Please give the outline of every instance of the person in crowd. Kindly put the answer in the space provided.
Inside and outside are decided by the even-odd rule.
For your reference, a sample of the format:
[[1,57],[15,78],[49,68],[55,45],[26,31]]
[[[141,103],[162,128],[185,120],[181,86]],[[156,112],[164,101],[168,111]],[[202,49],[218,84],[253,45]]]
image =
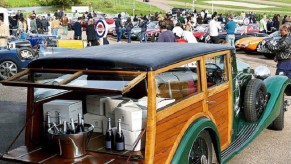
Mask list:
[[133,25],[131,21],[131,19],[132,18],[128,17],[126,23],[125,21],[125,26],[128,37],[128,43],[131,43],[131,31],[133,27]]
[[65,13],[61,19],[61,24],[63,28],[63,35],[67,35],[68,33],[68,23],[69,21]]
[[4,22],[4,20],[2,16],[0,16],[0,47],[4,47],[7,46],[7,40],[9,36],[9,25],[6,25]]
[[37,27],[37,31],[39,34],[43,34],[43,30],[41,22],[41,16],[39,16],[41,15],[37,16],[36,21]]
[[30,32],[34,34],[37,33],[37,27],[36,20],[34,15],[33,14],[30,18]]
[[41,26],[44,33],[47,33],[48,32],[48,28],[50,24],[49,25],[49,21],[45,18],[47,17],[43,16],[41,22]]
[[49,12],[47,15],[47,19],[49,23],[50,22],[53,20]]
[[88,20],[93,18],[93,17],[90,11],[87,16],[87,18]]
[[286,23],[287,15],[284,15],[283,19],[282,20],[282,24],[285,24]]
[[185,24],[185,20],[183,16],[182,16],[180,12],[177,13],[177,18],[178,22],[179,22],[184,25]]
[[270,17],[267,22],[267,34],[271,34],[273,31],[273,22],[272,17]]
[[183,29],[182,38],[188,42],[189,43],[197,43],[197,39],[195,37],[192,32],[191,32],[187,29],[183,28],[185,29]]
[[146,43],[147,42],[147,38],[148,40],[146,32],[147,30],[148,20],[145,15],[142,20],[140,18],[139,21],[139,27],[141,28],[140,43],[142,43],[143,39]]
[[225,26],[226,32],[227,32],[226,41],[227,42],[229,46],[235,47],[234,40],[235,42],[235,37],[234,33],[235,33],[236,24],[233,20],[233,16],[231,13],[228,17],[228,21]]
[[192,25],[193,27],[192,23],[191,16],[188,16],[187,19],[186,26],[185,24],[185,29],[189,31],[192,31]]
[[89,45],[92,46],[97,46],[97,33],[94,27],[94,23],[92,19],[91,18],[88,22],[88,27],[86,29],[87,40]]
[[197,24],[202,24],[203,23],[203,19],[200,13],[199,15],[198,13],[197,18]]
[[19,19],[18,24],[18,33],[20,34],[27,31],[27,24],[24,18],[23,17]]
[[138,20],[137,15],[135,15],[133,19],[133,22],[137,22]]
[[11,20],[11,26],[12,34],[13,36],[17,36],[18,24],[18,20],[17,16],[13,16]]
[[122,25],[121,18],[121,14],[118,14],[118,17],[115,21],[115,28],[117,36],[117,42],[120,42],[121,41],[122,31]]
[[74,39],[77,40],[82,40],[82,30],[81,21],[81,17],[78,17],[78,20],[74,23],[73,27],[74,25]]
[[176,39],[176,42],[183,43],[187,43],[187,41],[186,40],[182,38],[183,32],[182,26],[180,22],[179,22],[177,23],[176,24],[176,25],[173,29],[172,31]]
[[282,72],[287,76],[290,78],[291,78],[291,42],[290,29],[290,25],[286,24],[284,24],[280,27],[280,31],[281,39],[275,45],[270,42],[272,41],[268,41],[265,43],[266,47],[267,48],[272,52],[276,54],[275,59],[273,59],[277,62],[277,66],[276,75],[280,74]]
[[168,14],[168,16],[166,20],[165,20],[167,25],[167,29],[172,31],[174,27],[174,22],[173,18],[171,14]]
[[274,31],[278,31],[279,29],[280,24],[279,19],[279,15],[274,15],[273,20],[273,25]]
[[221,13],[220,13],[217,19],[217,21],[223,23],[223,18]]
[[266,15],[263,15],[263,18],[260,20],[259,25],[259,32],[262,33],[266,33],[267,31],[267,24]]
[[58,30],[60,26],[60,22],[58,18],[59,17],[55,17],[53,21],[51,23],[51,27],[52,35],[58,35]]
[[213,13],[211,21],[209,23],[209,33],[210,39],[212,43],[217,44],[219,43],[219,39],[218,34],[219,36],[219,30],[221,30],[221,28],[220,23],[216,22],[217,13]]
[[156,42],[176,42],[176,40],[175,36],[173,32],[167,29],[167,26],[166,21],[162,21],[158,24],[160,24],[160,28],[161,32],[159,35],[158,41]]

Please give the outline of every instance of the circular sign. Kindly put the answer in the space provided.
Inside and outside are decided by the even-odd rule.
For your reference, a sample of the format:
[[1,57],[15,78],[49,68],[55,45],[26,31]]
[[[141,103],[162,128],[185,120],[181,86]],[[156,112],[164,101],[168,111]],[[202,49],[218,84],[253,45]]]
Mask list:
[[106,37],[107,33],[106,23],[102,20],[98,20],[95,24],[95,29],[97,33],[97,37],[100,38]]

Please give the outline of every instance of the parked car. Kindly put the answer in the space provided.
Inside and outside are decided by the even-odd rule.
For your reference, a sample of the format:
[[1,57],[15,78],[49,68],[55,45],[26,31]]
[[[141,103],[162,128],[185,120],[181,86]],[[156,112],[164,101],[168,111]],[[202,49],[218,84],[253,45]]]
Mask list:
[[26,49],[22,48],[18,49],[12,48],[0,48],[0,80],[3,80],[9,78],[14,75],[26,68],[31,60],[32,60],[32,57],[30,56],[25,56],[28,55],[23,53],[23,51]]
[[[158,21],[151,21],[153,22],[149,22],[147,26],[147,31],[146,33],[151,35],[152,33],[150,32],[156,31],[156,32],[160,30],[159,28]],[[139,39],[141,36],[141,29],[138,25],[138,23],[131,31],[131,38],[134,39],[139,40]],[[151,36],[146,37],[148,38],[149,41],[151,37]],[[127,37],[127,36],[126,32],[124,35]]]
[[[40,58],[31,62],[27,71],[1,83],[8,86],[27,87],[27,104],[26,117],[29,118],[25,124],[25,145],[8,150],[0,156],[0,160],[7,160],[15,162],[38,163],[71,163],[81,159],[73,156],[76,151],[61,151],[61,155],[71,155],[71,158],[61,158],[59,149],[64,150],[64,146],[70,150],[77,150],[79,143],[73,144],[75,134],[62,134],[62,130],[46,131],[43,125],[46,121],[44,117],[44,104],[57,100],[78,100],[82,104],[86,104],[89,98],[95,97],[92,102],[96,103],[95,108],[81,107],[83,115],[90,110],[94,112],[105,112],[106,116],[119,123],[119,129],[123,131],[125,139],[116,140],[117,144],[128,145],[125,150],[116,151],[105,149],[105,134],[108,128],[101,125],[103,121],[108,122],[107,117],[95,114],[93,124],[98,126],[88,143],[83,140],[84,136],[86,140],[88,131],[82,133],[82,146],[87,152],[79,152],[86,154],[81,160],[90,163],[106,162],[123,163],[127,162],[142,163],[203,163],[212,163],[215,157],[217,163],[225,163],[241,151],[265,129],[283,130],[284,126],[284,113],[287,105],[284,99],[284,94],[290,95],[291,81],[286,76],[270,76],[270,71],[265,67],[254,70],[247,64],[237,60],[234,49],[229,46],[199,43],[195,44],[158,43],[150,44],[114,44],[106,46],[100,46],[64,52],[65,54]],[[49,97],[35,99],[35,89],[43,88],[52,91]],[[108,139],[111,145],[114,139]],[[109,116],[107,112],[112,112]]]
[[257,36],[244,38],[237,41],[236,40],[235,46],[237,49],[245,51],[249,53],[256,52],[257,50],[257,48],[260,42],[264,39],[270,37],[275,37],[279,35],[279,32],[277,31],[269,35],[261,34],[260,34]]

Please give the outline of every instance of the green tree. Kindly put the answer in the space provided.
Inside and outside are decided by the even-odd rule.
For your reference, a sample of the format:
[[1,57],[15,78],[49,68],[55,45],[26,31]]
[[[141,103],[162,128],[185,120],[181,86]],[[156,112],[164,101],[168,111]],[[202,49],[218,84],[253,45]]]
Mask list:
[[51,5],[57,5],[66,6],[77,5],[81,3],[80,0],[51,0]]
[[0,0],[0,7],[7,7],[7,3],[6,0]]

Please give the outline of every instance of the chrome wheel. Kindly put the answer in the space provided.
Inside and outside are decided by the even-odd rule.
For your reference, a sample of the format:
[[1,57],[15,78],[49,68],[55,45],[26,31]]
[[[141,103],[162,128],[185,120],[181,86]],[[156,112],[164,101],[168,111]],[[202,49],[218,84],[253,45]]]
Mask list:
[[32,58],[33,57],[33,53],[29,50],[28,49],[24,49],[20,51],[20,54],[22,58]]
[[6,79],[16,74],[17,72],[18,74],[18,68],[16,64],[12,61],[3,61],[0,65],[0,79]]

